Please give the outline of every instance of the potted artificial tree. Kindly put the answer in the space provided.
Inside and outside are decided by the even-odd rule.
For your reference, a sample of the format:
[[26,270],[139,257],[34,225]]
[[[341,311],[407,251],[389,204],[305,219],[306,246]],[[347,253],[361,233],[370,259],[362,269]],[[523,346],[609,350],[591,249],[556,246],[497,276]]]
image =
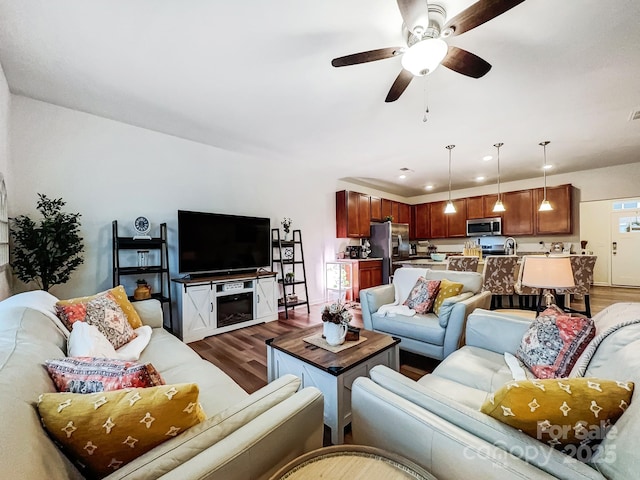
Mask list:
[[35,281],[40,289],[47,291],[54,285],[66,283],[69,279],[71,274],[83,261],[81,254],[85,248],[79,234],[80,226],[79,218],[81,213],[66,213],[61,211],[65,203],[62,199],[49,199],[46,195],[38,194],[39,199],[36,206],[42,217],[39,224],[24,214],[10,219],[11,228],[10,232],[13,243],[13,261],[11,265],[15,274],[21,281],[28,283]]

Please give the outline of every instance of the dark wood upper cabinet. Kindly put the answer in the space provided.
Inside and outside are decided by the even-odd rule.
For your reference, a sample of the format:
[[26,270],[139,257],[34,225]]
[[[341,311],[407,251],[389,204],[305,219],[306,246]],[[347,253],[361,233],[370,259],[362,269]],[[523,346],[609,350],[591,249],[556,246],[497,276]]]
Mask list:
[[382,211],[381,215],[383,221],[387,217],[392,216],[392,201],[388,199],[382,198],[381,203],[381,207]]
[[502,213],[503,223],[502,225],[503,235],[509,236],[520,235],[534,235],[535,231],[533,208],[533,190],[524,190],[520,191],[508,192],[502,194],[502,200],[505,206],[506,211]]
[[356,192],[346,191],[340,191],[336,193],[336,233],[338,238],[361,238],[370,236],[370,199],[368,195]]
[[391,201],[391,210],[392,222],[396,223],[400,223],[399,220],[399,215],[400,217],[399,210],[399,202],[393,201]]
[[410,224],[411,222],[410,209],[410,205],[403,203],[398,203],[398,216],[394,217],[394,221],[396,221],[399,223],[405,223]]
[[478,196],[467,198],[467,219],[476,219],[487,218],[500,217],[502,213],[494,213],[493,208],[497,200],[497,194],[490,194],[488,195]]
[[370,221],[381,221],[383,217],[382,216],[382,200],[380,197],[370,196]]
[[466,198],[451,200],[456,210],[456,213],[445,214],[447,222],[447,237],[466,237],[467,202]]
[[438,202],[433,202],[429,203],[429,234],[428,238],[432,239],[441,238],[447,238],[447,219],[444,210],[447,202],[443,201]]
[[539,188],[534,190],[534,205],[536,224],[536,230],[537,234],[572,234],[572,186],[568,184],[559,186],[547,187],[547,199],[554,210],[541,212],[537,210],[544,197],[544,188]]
[[419,239],[426,239],[431,238],[430,229],[430,203],[424,203],[413,206],[415,207],[415,233],[414,238]]

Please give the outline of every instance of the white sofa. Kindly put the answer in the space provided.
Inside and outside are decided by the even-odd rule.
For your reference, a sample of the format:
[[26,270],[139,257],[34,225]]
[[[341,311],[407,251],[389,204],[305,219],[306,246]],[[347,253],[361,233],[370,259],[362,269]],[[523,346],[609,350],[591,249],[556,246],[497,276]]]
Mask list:
[[[593,318],[596,326],[595,352],[586,366],[584,377],[594,377],[625,382],[631,380],[636,386],[629,406],[615,424],[615,434],[602,441],[594,453],[602,452],[587,463],[583,463],[481,412],[480,407],[490,394],[514,378],[504,359],[504,352],[515,353],[530,322],[519,317],[479,309],[468,316],[466,345],[445,359],[434,371],[415,382],[390,369],[375,367],[370,373],[370,378],[360,377],[354,382],[352,392],[352,429],[355,443],[375,446],[401,454],[427,469],[441,480],[469,478],[512,479],[516,478],[637,480],[640,470],[640,451],[637,446],[640,432],[640,303],[617,303],[600,312]],[[628,325],[615,329],[621,322]]]
[[[481,292],[482,284],[482,274],[475,272],[447,271],[419,268],[403,267],[395,271],[392,284],[369,288],[360,292],[360,298],[364,328],[395,336],[401,339],[400,348],[408,351],[440,360],[446,357],[458,348],[463,342],[463,334],[467,315],[477,308],[489,308],[491,300],[491,292]],[[431,313],[408,316],[398,314],[394,315],[384,315],[379,312],[380,306],[397,302],[402,304],[421,275],[427,280],[441,280],[445,279],[463,284],[462,292],[458,295],[445,300],[438,315]]]
[[[144,324],[154,327],[152,337],[139,361],[153,363],[167,384],[193,382],[199,385],[199,399],[208,419],[153,449],[106,477],[110,479],[146,479],[161,478],[190,479],[263,479],[295,457],[322,446],[323,436],[323,396],[315,387],[299,390],[300,380],[293,376],[282,377],[250,395],[217,367],[199,357],[193,350],[162,328],[162,311],[158,300],[133,302]],[[66,356],[66,338],[52,320],[56,298],[42,290],[16,295],[0,302],[0,414],[2,429],[0,437],[0,478],[33,479],[77,479],[83,477],[70,460],[58,449],[42,427],[36,408],[38,397],[41,393],[57,391],[43,365],[45,360]]]

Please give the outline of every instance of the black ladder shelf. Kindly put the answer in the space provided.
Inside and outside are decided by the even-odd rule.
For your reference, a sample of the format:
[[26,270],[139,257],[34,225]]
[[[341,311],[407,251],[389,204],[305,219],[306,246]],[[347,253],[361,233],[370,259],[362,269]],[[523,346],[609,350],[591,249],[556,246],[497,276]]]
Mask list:
[[[121,284],[121,277],[126,276],[141,275],[148,276],[152,275],[159,277],[160,291],[156,293],[152,293],[152,297],[160,301],[163,307],[168,304],[169,330],[173,332],[172,308],[171,303],[171,285],[169,269],[167,237],[167,227],[166,223],[160,224],[160,236],[147,239],[135,239],[131,237],[126,237],[118,236],[118,225],[116,219],[112,223],[113,253],[113,286],[115,287]],[[146,266],[121,266],[120,256],[121,250],[154,250],[159,251],[159,264]],[[131,301],[135,301],[132,295],[128,295]]]
[[[288,309],[292,309],[299,305],[307,305],[307,313],[310,313],[303,248],[300,230],[293,230],[293,240],[285,240],[281,238],[279,229],[272,229],[272,243],[273,251],[272,270],[278,274],[277,278],[278,283],[281,288],[282,297],[278,304],[284,306],[285,318],[288,318]],[[292,299],[291,295],[296,296],[296,286],[304,285],[304,298]],[[300,288],[298,293],[302,293]]]

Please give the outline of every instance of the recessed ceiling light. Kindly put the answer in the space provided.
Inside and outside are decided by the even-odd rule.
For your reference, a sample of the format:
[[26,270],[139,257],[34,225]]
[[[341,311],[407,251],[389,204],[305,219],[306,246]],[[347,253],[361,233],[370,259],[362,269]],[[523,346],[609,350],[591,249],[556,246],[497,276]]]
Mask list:
[[485,177],[483,176],[479,176],[475,178],[475,181],[480,182],[485,180]]
[[402,179],[406,179],[407,177],[407,175],[403,174],[402,174],[397,178]]
[[493,156],[491,155],[487,155],[482,158],[484,162],[485,161],[488,161],[493,159]]
[[425,188],[425,190],[432,190],[434,188],[433,185],[426,185]]
[[543,169],[548,170],[553,168],[553,165],[549,164],[547,164],[543,166]]

